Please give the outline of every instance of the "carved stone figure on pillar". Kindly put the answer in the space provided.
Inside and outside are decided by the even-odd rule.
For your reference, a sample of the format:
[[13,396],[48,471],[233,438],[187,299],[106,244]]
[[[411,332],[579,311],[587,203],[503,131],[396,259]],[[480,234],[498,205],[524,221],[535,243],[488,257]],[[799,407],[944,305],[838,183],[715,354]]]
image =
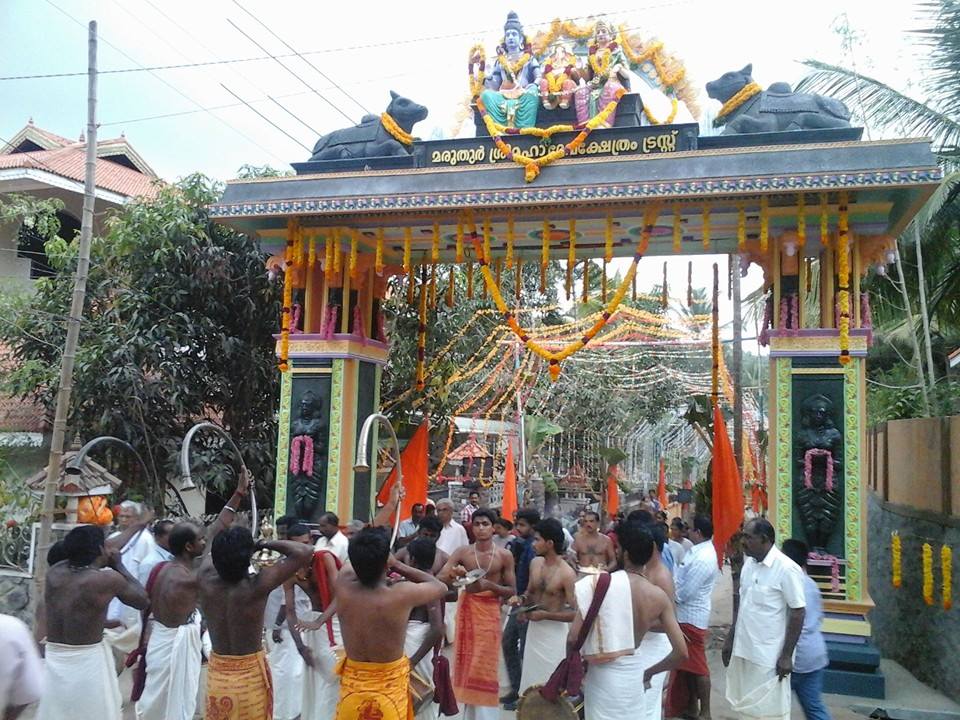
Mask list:
[[842,512],[842,496],[843,440],[841,432],[835,427],[832,401],[821,393],[806,398],[801,405],[801,428],[795,438],[796,461],[800,469],[800,480],[796,483],[795,497],[802,525],[810,546],[825,551]]
[[310,519],[318,504],[323,492],[320,480],[324,477],[323,471],[327,462],[328,426],[323,414],[323,400],[310,390],[306,390],[301,399],[299,416],[291,422],[289,469],[292,479],[292,488],[295,514],[300,518]]
[[[628,60],[614,38],[614,34],[611,27],[602,20],[595,24],[593,43],[590,45],[587,65],[583,70],[583,78],[587,82],[575,91],[577,121],[585,122],[595,115],[615,99],[618,90],[630,88]],[[613,112],[602,127],[610,127],[614,124],[616,113]]]
[[497,58],[492,71],[485,81],[485,89],[480,96],[489,115],[499,124],[517,128],[532,127],[536,125],[539,102],[539,83],[541,69],[538,62],[531,53],[521,24],[516,13],[511,11],[504,26],[503,44],[497,48]]
[[543,74],[540,80],[540,93],[542,105],[545,109],[565,109],[569,108],[573,94],[576,89],[581,76],[576,57],[561,40],[551,45],[549,58],[543,69]]

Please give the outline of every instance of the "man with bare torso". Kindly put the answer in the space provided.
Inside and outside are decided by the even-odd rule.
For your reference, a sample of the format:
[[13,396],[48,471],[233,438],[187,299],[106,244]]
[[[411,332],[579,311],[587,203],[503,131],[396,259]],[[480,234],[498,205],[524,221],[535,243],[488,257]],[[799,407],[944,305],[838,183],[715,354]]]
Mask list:
[[570,620],[574,618],[576,603],[574,593],[576,574],[563,558],[565,539],[559,520],[548,518],[538,523],[535,529],[533,546],[537,557],[530,563],[530,577],[525,595],[511,597],[508,604],[518,608],[520,621],[528,623],[524,650],[520,690],[521,694],[532,686],[543,685],[566,654],[566,643]]
[[[350,566],[339,574],[336,582],[337,612],[340,618],[346,659],[337,666],[341,679],[336,718],[376,717],[382,720],[406,720],[412,715],[408,688],[410,664],[404,652],[408,620],[413,609],[440,600],[448,588],[430,574],[399,562],[390,555],[390,536],[386,528],[370,527],[358,532],[348,546]],[[396,573],[409,582],[387,583],[387,571]]]
[[199,582],[195,566],[196,560],[207,553],[207,536],[212,537],[232,524],[240,504],[249,491],[250,480],[248,475],[241,473],[235,491],[206,533],[190,521],[177,523],[168,533],[167,544],[174,560],[157,562],[144,580],[150,596],[151,606],[146,642],[141,660],[146,666],[146,680],[137,703],[137,713],[141,720],[191,720],[195,712],[202,659],[201,626],[198,604]]
[[463,720],[476,720],[499,717],[499,686],[496,648],[500,646],[501,639],[500,606],[502,600],[516,595],[513,554],[507,550],[497,548],[492,541],[494,514],[484,508],[472,513],[472,528],[476,542],[472,545],[461,547],[453,552],[439,575],[441,581],[450,584],[461,578],[465,580],[477,578],[465,585],[460,597],[457,618],[453,685],[457,697],[464,705]]
[[617,563],[615,551],[613,544],[609,537],[599,532],[600,518],[597,512],[587,509],[583,514],[579,528],[574,538],[572,549],[576,559],[578,569],[593,569],[598,568],[612,572],[617,568]]
[[[675,616],[672,601],[663,590],[646,578],[644,569],[653,553],[654,542],[648,528],[634,518],[629,518],[619,524],[617,531],[619,548],[623,569],[610,574],[611,583],[583,649],[584,658],[591,664],[584,683],[585,720],[617,720],[634,716],[643,705],[644,695],[651,693],[651,679],[660,673],[668,671],[684,660],[687,654],[686,645]],[[637,651],[648,632],[660,627],[670,640],[671,650],[666,657],[649,666]],[[588,576],[577,582],[576,589],[578,612],[570,631],[571,638],[576,637],[592,601],[598,578]]]
[[45,585],[45,610],[47,634],[45,673],[46,693],[41,699],[37,717],[41,720],[60,720],[67,717],[83,717],[121,720],[121,698],[111,651],[103,637],[108,605],[115,597],[131,608],[144,609],[149,601],[142,586],[123,565],[119,549],[105,550],[103,532],[99,527],[86,525],[72,529],[64,539],[62,549],[66,558],[49,569]]
[[[425,680],[432,683],[433,673],[433,650],[444,635],[444,628],[442,610],[444,598],[413,608],[408,621],[404,650],[409,660],[411,672],[416,672]],[[416,537],[407,547],[411,565],[416,569],[432,573],[436,552],[435,541],[426,537]],[[437,720],[439,716],[439,706],[430,699],[416,713],[415,720]]]
[[[213,648],[208,667],[206,717],[230,720],[258,720],[272,717],[271,684],[262,643],[265,604],[270,592],[310,562],[312,551],[309,545],[287,541],[254,542],[249,529],[235,526],[221,532],[213,539],[211,552],[198,571],[200,606],[208,626]],[[280,552],[284,557],[253,575],[249,573],[251,559],[257,548]]]

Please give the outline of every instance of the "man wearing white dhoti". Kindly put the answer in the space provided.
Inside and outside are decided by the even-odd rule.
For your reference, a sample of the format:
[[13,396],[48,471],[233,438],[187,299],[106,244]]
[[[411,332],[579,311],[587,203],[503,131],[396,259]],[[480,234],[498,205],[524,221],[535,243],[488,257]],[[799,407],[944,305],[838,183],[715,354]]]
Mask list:
[[[130,652],[136,648],[141,629],[139,610],[124,603],[118,598],[114,598],[109,604],[107,614],[107,625],[104,636],[108,643],[116,652],[121,660]],[[132,577],[140,579],[141,564],[153,553],[156,543],[152,534],[144,525],[123,545],[120,552],[122,564]],[[142,522],[148,511],[139,503],[128,500],[120,503],[120,510],[117,517],[119,530],[110,535],[108,539],[115,540],[127,529]]]
[[[272,591],[268,599],[265,614],[265,626],[273,629],[267,634],[268,661],[273,679],[274,691],[274,720],[293,720],[301,715],[303,684],[305,665],[303,659],[295,644],[287,623],[285,608],[285,592],[282,586]],[[294,591],[297,616],[306,617],[311,610],[310,598],[299,586]]]
[[802,630],[805,612],[805,600],[802,570],[775,546],[775,529],[766,519],[756,517],[744,526],[744,553],[746,558],[741,575],[739,608],[735,609],[735,621],[725,642],[722,653],[723,664],[727,667],[726,697],[737,717],[755,720],[790,720],[791,690],[789,676],[792,671],[794,651]]
[[529,579],[526,592],[510,599],[509,604],[519,609],[519,620],[528,624],[523,654],[520,690],[521,696],[529,687],[545,684],[558,665],[566,657],[566,644],[569,625],[575,614],[576,601],[574,593],[576,573],[564,559],[566,542],[562,526],[558,520],[549,518],[541,521],[534,528],[533,547],[536,557],[530,562]]
[[61,720],[68,717],[121,720],[121,697],[110,649],[103,640],[103,629],[108,603],[115,597],[136,610],[147,607],[149,600],[143,588],[124,566],[117,550],[105,551],[103,531],[97,526],[82,526],[72,529],[63,540],[63,552],[67,558],[48,569],[45,586],[45,599],[47,634],[45,673],[46,691],[40,702],[37,716],[38,720]]
[[[650,692],[650,679],[675,667],[687,657],[686,644],[674,614],[673,603],[663,590],[646,579],[643,569],[653,553],[653,537],[641,521],[632,521],[628,518],[617,527],[618,553],[625,570],[612,572],[610,586],[581,651],[589,666],[583,685],[585,720],[622,720],[626,717],[633,717],[643,703],[645,692]],[[643,655],[635,651],[641,644],[649,629],[654,625],[661,626],[671,645],[669,654],[651,665]],[[577,636],[592,601],[598,576],[587,576],[576,583],[575,590],[578,610],[570,631],[571,637]]]

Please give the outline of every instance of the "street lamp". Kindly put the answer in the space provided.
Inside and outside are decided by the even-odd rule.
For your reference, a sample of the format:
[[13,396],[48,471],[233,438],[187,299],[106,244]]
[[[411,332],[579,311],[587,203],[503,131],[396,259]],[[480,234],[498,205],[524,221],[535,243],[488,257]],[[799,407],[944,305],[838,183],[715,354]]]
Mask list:
[[[82,468],[88,454],[96,446],[103,443],[108,443],[122,446],[136,458],[146,479],[153,480],[156,486],[156,480],[150,472],[143,458],[130,443],[119,438],[111,436],[98,436],[87,442],[66,464],[64,471],[66,475],[79,476],[82,472]],[[183,509],[185,514],[188,513],[187,507],[179,491],[169,480],[164,480],[165,484],[170,488]]]

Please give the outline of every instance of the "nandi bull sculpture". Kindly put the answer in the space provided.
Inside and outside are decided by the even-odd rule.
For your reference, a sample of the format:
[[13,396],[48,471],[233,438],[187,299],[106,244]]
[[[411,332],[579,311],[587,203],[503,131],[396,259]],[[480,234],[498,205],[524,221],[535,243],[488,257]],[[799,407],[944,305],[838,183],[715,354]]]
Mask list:
[[344,160],[406,155],[410,153],[414,139],[411,133],[413,126],[427,117],[428,112],[425,107],[391,91],[391,101],[385,111],[380,115],[365,115],[355,127],[336,130],[320,137],[314,147],[310,161]]

